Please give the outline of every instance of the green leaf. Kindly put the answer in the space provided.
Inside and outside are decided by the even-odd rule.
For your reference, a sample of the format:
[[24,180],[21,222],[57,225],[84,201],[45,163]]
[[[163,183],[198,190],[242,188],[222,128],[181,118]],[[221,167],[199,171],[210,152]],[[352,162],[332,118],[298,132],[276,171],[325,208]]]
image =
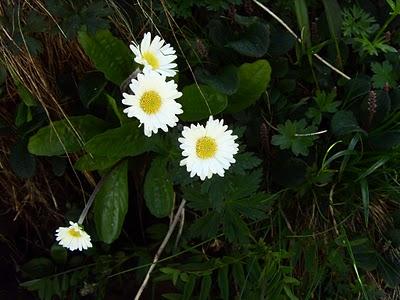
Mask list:
[[83,79],[79,83],[79,87],[78,87],[80,99],[83,104],[88,109],[94,101],[100,96],[104,89],[107,83],[107,81],[102,73],[98,72],[92,72],[85,75]]
[[328,23],[329,29],[331,36],[337,40],[339,40],[341,36],[341,32],[342,20],[341,10],[339,4],[337,0],[323,0],[324,8]]
[[182,300],[188,300],[192,299],[192,296],[194,289],[196,281],[196,277],[193,275],[189,275],[189,279],[188,280],[185,284],[184,287]]
[[100,240],[109,244],[119,237],[128,207],[128,178],[127,174],[128,168],[128,163],[125,161],[113,169],[108,175],[95,198],[94,209],[94,219],[97,233]]
[[46,276],[52,274],[54,271],[54,267],[55,267],[53,263],[50,259],[43,257],[38,257],[33,259],[32,259],[23,265],[21,267],[22,272],[32,278],[38,278]]
[[359,126],[357,121],[354,116],[354,114],[350,111],[341,110],[341,111],[336,112],[331,120],[331,125],[332,131],[335,135],[339,136],[347,134],[353,132],[359,132],[363,130],[359,127]]
[[366,227],[368,227],[369,211],[369,188],[368,181],[364,178],[360,180],[361,193],[362,197],[363,207],[364,215],[364,219]]
[[255,103],[259,99],[261,95],[266,89],[270,80],[271,74],[271,68],[269,62],[266,60],[258,60],[252,63],[246,63],[240,66],[238,74],[239,78],[239,87],[236,93],[229,97],[229,103],[226,111],[232,113],[241,111]]
[[381,150],[387,150],[396,147],[400,144],[400,131],[398,130],[390,130],[378,134],[373,136],[369,136],[369,141],[372,146],[376,149]]
[[209,298],[212,282],[212,280],[211,275],[204,275],[202,279],[200,290],[199,300],[206,300]]
[[50,125],[42,128],[34,135],[29,139],[28,149],[30,153],[42,156],[52,156],[65,154],[65,152],[70,153],[78,151],[83,147],[84,143],[94,136],[104,131],[109,126],[106,122],[98,118],[91,115],[85,115],[83,116],[76,116],[54,122]]
[[378,265],[378,271],[383,278],[385,282],[389,287],[393,288],[397,287],[400,283],[400,279],[399,266],[398,262],[393,262],[380,256],[381,255],[377,255]]
[[395,87],[396,85],[396,81],[398,77],[393,70],[393,66],[387,61],[385,61],[381,64],[376,62],[371,64],[371,68],[374,73],[372,77],[373,84],[375,88],[380,89],[384,88],[387,84],[390,87]]
[[38,105],[37,101],[33,95],[31,93],[16,77],[17,76],[12,76],[14,80],[15,86],[20,97],[24,104],[29,107],[36,106]]
[[144,197],[148,208],[153,215],[159,218],[168,216],[173,208],[174,200],[174,193],[172,181],[166,168],[166,161],[160,157],[155,159],[154,159],[148,172],[145,179],[144,188]]
[[231,95],[237,91],[239,83],[238,72],[237,68],[233,66],[225,67],[221,73],[214,75],[209,74],[206,70],[202,69],[197,70],[196,76],[200,82],[208,85],[218,91],[224,94]]
[[[194,85],[185,86],[182,91],[183,95],[179,100],[183,107],[183,114],[180,115],[180,119],[184,121],[196,121],[208,118],[208,116],[217,114],[221,112],[226,108],[227,104],[227,96],[206,85]],[[209,105],[207,107],[206,101]]]
[[67,249],[57,244],[53,244],[50,250],[50,253],[53,260],[58,264],[64,264],[67,260]]
[[191,226],[189,230],[190,236],[195,237],[200,237],[203,239],[214,237],[217,235],[219,229],[221,218],[221,214],[220,214],[216,212],[211,212],[196,220]]
[[105,77],[117,85],[120,85],[136,68],[132,53],[125,43],[112,35],[110,31],[106,30],[98,30],[95,35],[90,35],[84,31],[79,31],[78,36],[78,40],[85,52],[93,62],[98,70],[104,73]]
[[221,298],[224,300],[228,300],[229,298],[229,290],[228,273],[229,269],[228,265],[227,265],[223,267],[218,271],[218,275],[217,279],[218,285],[220,292]]
[[129,122],[117,128],[110,129],[102,133],[95,136],[86,143],[86,151],[94,157],[97,158],[104,157],[113,160],[119,159],[128,156],[137,156],[149,150],[149,143],[152,138],[145,138],[137,124],[137,122]]
[[114,165],[121,159],[119,158],[108,157],[100,156],[94,156],[90,154],[87,154],[81,157],[75,162],[74,167],[76,170],[83,171],[103,170],[113,166]]
[[[278,146],[282,149],[290,149],[296,156],[300,154],[304,156],[307,156],[309,152],[308,148],[312,146],[314,142],[317,138],[315,135],[307,136],[307,134],[315,132],[316,128],[313,126],[307,126],[306,121],[303,119],[299,121],[293,121],[287,120],[285,124],[278,125],[278,135],[274,135],[271,142],[273,145]],[[305,136],[301,135],[305,134]]]
[[32,154],[28,152],[27,145],[27,139],[20,139],[11,147],[10,155],[9,159],[11,168],[16,175],[21,178],[29,178],[35,175],[36,167],[36,162],[35,158]]
[[239,53],[250,57],[254,57],[259,58],[266,54],[268,50],[270,41],[270,32],[269,25],[265,24],[261,22],[256,22],[248,27],[244,33],[240,34],[240,39],[233,41],[229,42],[226,46],[233,49]]
[[297,21],[303,42],[307,48],[311,47],[311,38],[308,13],[306,2],[305,0],[294,0],[295,12],[297,20]]

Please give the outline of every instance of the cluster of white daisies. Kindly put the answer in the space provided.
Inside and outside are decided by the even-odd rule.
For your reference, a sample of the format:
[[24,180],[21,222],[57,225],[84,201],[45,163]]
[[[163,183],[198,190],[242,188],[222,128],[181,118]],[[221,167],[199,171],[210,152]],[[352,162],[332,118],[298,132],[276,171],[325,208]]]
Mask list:
[[[130,87],[132,94],[124,93],[122,103],[128,106],[124,111],[128,117],[136,117],[144,128],[144,134],[149,137],[153,134],[157,134],[160,128],[166,133],[169,127],[175,127],[180,119],[176,116],[183,113],[182,105],[175,100],[183,95],[177,90],[178,86],[173,79],[167,79],[175,76],[177,72],[175,61],[177,57],[173,48],[158,36],[151,40],[151,33],[146,33],[140,45],[133,43],[129,46],[135,55],[135,61],[144,67],[142,71],[136,78],[131,80]],[[225,172],[235,160],[233,156],[238,152],[237,136],[233,135],[231,130],[227,130],[228,126],[223,124],[223,120],[214,120],[211,115],[204,126],[199,124],[195,125],[185,126],[179,139],[182,154],[185,158],[181,160],[180,165],[185,166],[191,177],[198,175],[200,179],[211,178],[214,173],[223,176]],[[86,249],[92,246],[89,235],[82,229],[81,224],[70,222],[70,227],[60,227],[56,232],[56,237],[59,244],[71,250],[80,249]]]

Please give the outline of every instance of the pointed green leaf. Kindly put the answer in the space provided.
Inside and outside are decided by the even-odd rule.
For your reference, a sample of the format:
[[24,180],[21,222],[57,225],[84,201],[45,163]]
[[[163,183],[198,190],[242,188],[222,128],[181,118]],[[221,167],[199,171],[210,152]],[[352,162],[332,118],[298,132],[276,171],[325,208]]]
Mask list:
[[84,143],[94,136],[104,131],[109,126],[106,122],[98,118],[91,115],[86,115],[84,116],[76,116],[54,122],[50,125],[42,128],[34,135],[29,139],[28,149],[30,153],[43,156],[52,156],[65,154],[65,152],[70,153],[78,151],[83,147]]
[[110,31],[106,30],[98,30],[95,35],[91,35],[84,31],[80,31],[78,34],[78,40],[85,52],[91,59],[98,70],[104,73],[107,79],[119,86],[136,68],[133,57],[133,54],[125,43],[112,35]]
[[227,96],[210,87],[206,85],[194,85],[185,86],[182,91],[183,95],[178,101],[182,104],[184,113],[178,117],[184,121],[196,121],[208,118],[208,116],[217,114],[221,112],[226,108],[227,104]]
[[166,168],[166,161],[161,158],[154,159],[148,172],[145,179],[144,188],[144,196],[146,204],[151,213],[158,218],[165,217],[169,215],[173,207],[174,197],[174,193],[172,181]]
[[125,161],[112,170],[110,174],[106,175],[107,177],[95,198],[94,209],[94,217],[96,229],[99,239],[104,242],[109,244],[119,237],[128,208],[128,178],[127,174],[128,166],[127,162]]
[[220,292],[221,298],[224,300],[228,300],[229,298],[229,290],[228,273],[229,269],[228,265],[223,267],[218,271],[218,277],[217,279],[218,285]]
[[271,74],[271,68],[269,62],[266,60],[259,60],[252,63],[246,63],[240,66],[238,74],[239,78],[239,87],[236,93],[229,97],[229,103],[226,111],[233,113],[241,111],[255,103],[266,89],[270,80]]

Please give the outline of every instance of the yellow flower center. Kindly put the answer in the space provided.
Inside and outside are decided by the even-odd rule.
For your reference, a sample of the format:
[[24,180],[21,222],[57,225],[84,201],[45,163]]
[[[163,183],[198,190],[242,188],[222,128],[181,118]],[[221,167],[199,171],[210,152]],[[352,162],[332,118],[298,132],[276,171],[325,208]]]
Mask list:
[[196,152],[197,156],[201,159],[206,159],[210,158],[214,156],[217,150],[217,144],[214,138],[209,137],[205,136],[197,140],[196,145]]
[[70,228],[68,231],[68,233],[69,235],[77,238],[81,237],[81,235],[80,231],[74,228]]
[[159,68],[160,64],[158,59],[153,53],[149,51],[146,51],[142,53],[142,56],[152,68],[153,70]]
[[159,94],[156,92],[151,90],[145,92],[140,99],[140,106],[143,111],[147,114],[151,115],[156,113],[160,110],[161,104],[161,98]]

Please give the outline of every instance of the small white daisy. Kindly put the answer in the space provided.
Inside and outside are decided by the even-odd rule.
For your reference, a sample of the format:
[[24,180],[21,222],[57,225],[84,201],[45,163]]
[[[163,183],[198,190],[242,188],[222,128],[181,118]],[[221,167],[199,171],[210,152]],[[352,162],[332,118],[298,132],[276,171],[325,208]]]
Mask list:
[[149,32],[144,34],[144,38],[141,42],[140,46],[132,42],[130,48],[135,55],[135,61],[140,64],[145,66],[143,71],[152,70],[158,73],[167,77],[174,77],[177,71],[173,68],[177,68],[177,64],[172,62],[177,58],[174,48],[169,45],[171,44],[165,44],[165,41],[161,39],[157,34],[151,42],[151,33]]
[[60,245],[73,251],[78,249],[82,252],[82,249],[87,249],[92,247],[91,238],[82,228],[78,223],[69,222],[71,226],[67,227],[61,227],[56,230],[56,239]]
[[224,176],[225,170],[228,170],[231,164],[236,162],[233,157],[238,151],[238,144],[234,142],[237,138],[237,136],[232,134],[232,130],[227,130],[228,126],[223,124],[223,120],[214,120],[211,115],[205,126],[192,124],[190,128],[185,126],[182,133],[182,137],[177,140],[181,143],[180,148],[183,150],[182,155],[186,157],[180,163],[181,167],[185,165],[188,172],[190,172],[190,176],[198,175],[200,179],[211,178],[213,174],[217,174],[222,177]]
[[174,127],[180,119],[175,115],[183,113],[181,104],[174,100],[182,96],[181,92],[177,91],[177,84],[172,80],[166,82],[166,77],[152,71],[149,71],[142,74],[138,74],[137,79],[133,79],[129,86],[134,95],[123,93],[123,98],[122,103],[131,106],[123,110],[130,117],[136,117],[144,127],[144,134],[149,137],[154,133],[157,133],[160,128],[167,133],[168,127]]

